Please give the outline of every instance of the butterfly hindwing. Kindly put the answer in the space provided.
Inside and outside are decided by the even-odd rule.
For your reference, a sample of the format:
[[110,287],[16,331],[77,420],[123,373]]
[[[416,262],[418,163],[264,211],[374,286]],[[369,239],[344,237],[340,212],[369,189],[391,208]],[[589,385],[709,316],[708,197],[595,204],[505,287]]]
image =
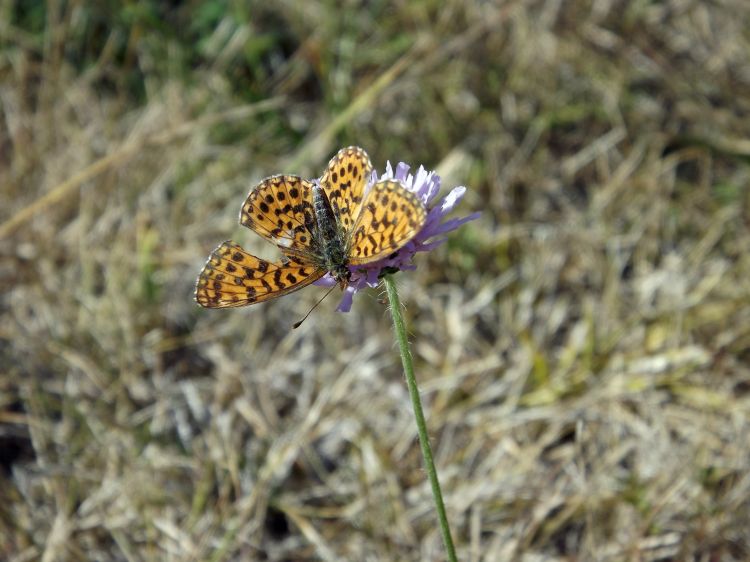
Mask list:
[[426,208],[417,195],[408,190],[395,180],[382,180],[374,184],[365,197],[360,213],[350,234],[349,245],[349,265],[360,265],[380,260],[398,250],[413,238],[424,225],[426,218]]
[[351,229],[360,210],[364,196],[364,192],[372,172],[372,165],[368,155],[362,148],[351,146],[340,150],[329,162],[325,172],[320,180],[321,186],[325,191],[334,213],[338,217],[339,227],[347,231]]
[[321,278],[326,272],[297,258],[276,262],[272,262],[258,258],[248,253],[235,243],[227,241],[213,251],[198,278],[195,293],[195,300],[202,306],[209,308],[219,308],[243,306],[275,298],[297,290]]

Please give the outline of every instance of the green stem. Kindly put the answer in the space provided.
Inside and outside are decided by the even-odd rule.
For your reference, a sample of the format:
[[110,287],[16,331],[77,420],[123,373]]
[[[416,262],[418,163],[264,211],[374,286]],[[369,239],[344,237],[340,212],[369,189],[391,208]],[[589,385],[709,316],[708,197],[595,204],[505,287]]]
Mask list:
[[406,379],[414,411],[418,432],[419,439],[438,515],[442,537],[447,553],[449,562],[457,562],[455,550],[447,518],[443,499],[430,445],[417,382],[415,377],[413,365],[396,285],[391,274],[387,274],[383,278],[388,296],[392,318],[401,356]]

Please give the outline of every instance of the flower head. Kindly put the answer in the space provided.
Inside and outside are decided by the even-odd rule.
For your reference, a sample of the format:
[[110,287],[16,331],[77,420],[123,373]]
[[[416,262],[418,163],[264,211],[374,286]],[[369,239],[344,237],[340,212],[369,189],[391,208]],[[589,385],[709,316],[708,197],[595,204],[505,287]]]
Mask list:
[[[351,267],[351,277],[337,310],[345,313],[350,310],[354,294],[365,287],[376,287],[379,282],[379,277],[384,271],[415,269],[412,260],[416,253],[430,251],[447,239],[439,236],[457,228],[466,222],[478,218],[480,213],[474,213],[469,216],[442,221],[462,198],[466,191],[464,186],[455,187],[437,204],[432,204],[440,189],[441,177],[434,171],[426,171],[421,165],[415,175],[409,173],[410,165],[400,162],[394,171],[389,161],[384,172],[380,177],[374,170],[365,192],[376,182],[385,179],[397,180],[404,187],[418,196],[424,204],[427,211],[427,217],[420,231],[404,246],[393,255],[373,263]],[[331,286],[337,282],[328,274],[315,284]]]

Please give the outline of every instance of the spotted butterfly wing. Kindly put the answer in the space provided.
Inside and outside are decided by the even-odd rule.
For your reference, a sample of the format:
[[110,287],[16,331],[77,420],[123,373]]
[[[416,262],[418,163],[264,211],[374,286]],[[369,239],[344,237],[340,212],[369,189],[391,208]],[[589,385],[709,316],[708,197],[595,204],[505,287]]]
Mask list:
[[426,208],[417,195],[403,187],[401,183],[395,180],[382,180],[374,184],[364,199],[362,207],[350,234],[349,245],[349,265],[362,265],[380,260],[397,251],[416,236],[425,223],[426,217]]
[[240,223],[281,248],[292,248],[302,252],[308,251],[313,242],[314,216],[312,201],[313,182],[293,175],[276,175],[263,180],[251,190],[241,210]]
[[243,306],[271,299],[290,293],[308,285],[321,278],[326,272],[296,257],[277,262],[272,262],[258,258],[248,253],[235,243],[228,240],[213,251],[198,278],[195,293],[195,300],[202,306],[209,308],[222,308]]
[[[240,212],[240,223],[279,247],[285,256],[279,261],[262,260],[246,252],[234,242],[225,242],[214,251],[198,277],[195,298],[200,305],[211,308],[236,307],[264,301],[293,292],[323,277],[329,270],[344,287],[349,278],[347,267],[367,264],[387,257],[413,239],[425,223],[426,211],[420,199],[395,180],[378,181],[366,195],[365,191],[373,166],[362,148],[351,147],[341,150],[331,160],[320,181],[321,191],[315,191],[315,182],[290,175],[277,175],[265,179],[251,190]],[[336,223],[332,230],[327,227],[334,219]]]
[[338,227],[348,232],[352,227],[360,211],[366,186],[372,173],[372,164],[367,154],[362,148],[350,146],[342,149],[329,161],[325,172],[320,180],[320,184],[326,194],[339,223]]

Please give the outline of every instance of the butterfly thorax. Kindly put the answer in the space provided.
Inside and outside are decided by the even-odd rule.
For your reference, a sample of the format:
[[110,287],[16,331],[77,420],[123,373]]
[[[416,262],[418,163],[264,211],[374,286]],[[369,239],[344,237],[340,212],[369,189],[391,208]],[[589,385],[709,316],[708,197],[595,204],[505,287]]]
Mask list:
[[346,236],[339,224],[326,192],[318,185],[314,185],[313,190],[313,207],[315,215],[317,240],[322,264],[340,284],[344,289],[352,275],[348,267],[348,253]]

